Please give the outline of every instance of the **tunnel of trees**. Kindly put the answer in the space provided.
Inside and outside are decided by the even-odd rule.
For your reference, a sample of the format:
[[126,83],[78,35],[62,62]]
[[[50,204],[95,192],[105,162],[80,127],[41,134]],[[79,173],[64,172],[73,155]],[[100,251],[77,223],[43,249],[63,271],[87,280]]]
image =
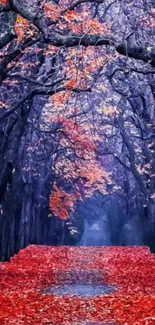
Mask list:
[[0,260],[6,260],[29,244],[70,244],[74,245],[79,243],[85,230],[86,224],[93,225],[94,220],[103,219],[103,235],[109,231],[110,235],[106,244],[116,245],[135,244],[149,245],[155,252],[155,229],[154,225],[155,209],[155,118],[154,111],[155,89],[155,4],[153,0],[33,0],[0,0],[0,230]]

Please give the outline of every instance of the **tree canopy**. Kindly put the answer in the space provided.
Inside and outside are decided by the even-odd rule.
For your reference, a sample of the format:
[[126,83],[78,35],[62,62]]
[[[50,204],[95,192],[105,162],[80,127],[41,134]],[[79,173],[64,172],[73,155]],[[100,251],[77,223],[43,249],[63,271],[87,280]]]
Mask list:
[[[30,230],[30,225],[37,226],[37,220],[43,215],[42,208],[51,209],[51,214],[66,220],[75,208],[77,202],[97,191],[106,196],[116,196],[121,200],[125,215],[137,214],[154,223],[155,177],[154,151],[155,147],[154,135],[155,59],[154,34],[155,28],[155,8],[152,0],[135,0],[76,0],[35,0],[31,2],[27,0],[1,0],[0,5],[0,123],[0,159],[1,163],[0,184],[1,215],[7,215],[4,233],[10,216],[13,220],[13,227],[19,233],[18,246],[26,245],[33,236]],[[11,228],[10,233],[15,231]]]

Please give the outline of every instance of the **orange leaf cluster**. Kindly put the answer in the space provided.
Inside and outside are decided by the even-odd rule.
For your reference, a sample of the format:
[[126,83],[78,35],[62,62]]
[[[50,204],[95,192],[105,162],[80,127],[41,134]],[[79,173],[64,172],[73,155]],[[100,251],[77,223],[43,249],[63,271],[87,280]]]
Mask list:
[[84,195],[89,197],[95,190],[99,190],[102,194],[107,194],[106,189],[106,183],[110,181],[110,174],[105,171],[96,160],[96,147],[93,142],[91,138],[83,128],[79,125],[75,124],[73,120],[69,120],[62,116],[60,116],[56,119],[62,124],[59,131],[59,144],[61,149],[64,153],[63,158],[62,156],[56,161],[55,166],[55,173],[58,178],[63,180],[67,183],[72,184],[72,190],[70,194],[55,185],[52,193],[50,197],[50,201],[49,205],[54,215],[58,216],[62,219],[69,217],[69,213],[73,210],[77,199],[82,199]]
[[59,113],[58,107],[60,104],[60,107],[64,105],[65,105],[68,100],[69,99],[70,99],[72,95],[70,91],[69,90],[65,90],[67,91],[63,91],[55,94],[54,95],[49,97],[49,102],[53,103],[52,104],[52,107],[55,108],[57,108],[57,113]]
[[98,19],[94,18],[95,19],[90,19],[90,12],[87,6],[84,5],[83,8],[80,13],[75,10],[67,11],[63,16],[63,18],[61,22],[59,22],[59,28],[63,30],[67,28],[68,29],[70,29],[73,33],[78,34],[86,33],[91,34],[106,34],[110,33],[110,30],[111,24],[107,23],[103,23],[101,24]]
[[70,80],[65,84],[65,86],[72,87],[85,88],[90,87],[93,80],[92,75],[96,70],[97,69],[104,65],[107,61],[111,59],[111,55],[104,55],[99,52],[92,47],[85,48],[81,47],[77,47],[79,48],[72,48],[68,49],[65,59],[64,70],[66,77],[66,78]]
[[69,212],[73,209],[76,198],[73,194],[70,194],[61,189],[61,190],[58,188],[56,184],[54,184],[52,193],[50,197],[49,206],[52,211],[54,215],[59,216],[60,219],[64,220],[68,218],[69,216],[68,212]]
[[51,55],[56,54],[58,50],[58,48],[52,45],[48,45],[47,49],[44,50],[44,52],[46,55],[50,54]]
[[31,37],[34,35],[35,29],[33,25],[27,20],[23,18],[23,17],[18,14],[16,19],[15,26],[14,25],[15,32],[17,36],[17,40],[20,41],[21,41],[26,37],[28,36]]
[[91,136],[88,136],[86,130],[79,125],[74,123],[74,121],[70,119],[66,119],[65,117],[59,115],[58,120],[62,123],[63,127],[63,136],[69,143],[72,147],[73,149],[77,149],[77,150],[80,155],[81,151],[82,153],[86,152],[93,153],[96,149],[96,148],[90,137]]
[[53,20],[59,19],[58,18],[61,12],[60,7],[56,4],[46,2],[44,5],[44,9],[46,16],[52,19]]
[[66,82],[65,86],[68,88],[74,88],[76,85],[76,81],[73,79],[69,80],[68,82]]

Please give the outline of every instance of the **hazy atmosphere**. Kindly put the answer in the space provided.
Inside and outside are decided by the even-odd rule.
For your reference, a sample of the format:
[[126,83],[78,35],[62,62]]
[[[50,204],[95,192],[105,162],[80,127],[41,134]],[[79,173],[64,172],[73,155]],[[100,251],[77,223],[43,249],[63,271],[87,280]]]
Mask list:
[[[152,325],[155,320],[155,299],[144,316],[125,317],[125,307],[116,306],[113,300],[124,302],[117,295],[142,293],[145,301],[147,293],[152,300],[155,287],[153,278],[155,267],[155,138],[155,0],[0,0],[0,263],[0,270],[2,278],[0,285],[0,295],[8,291],[12,298],[21,290],[21,276],[29,279],[26,284],[29,288],[24,299],[31,300],[29,290],[31,286],[37,290],[51,288],[44,295],[44,305],[50,305],[57,293],[62,294],[70,289],[64,286],[71,283],[82,285],[91,283],[100,286],[104,277],[105,287],[93,289],[98,298],[102,290],[111,297],[113,304],[108,316],[103,317],[103,307],[105,298],[101,299],[100,314],[83,315],[81,304],[76,307],[79,312],[76,320],[73,313],[70,320],[64,313],[63,319],[53,315],[53,310],[48,315],[29,317],[32,311],[16,312],[16,317],[12,318],[14,306],[11,313],[0,315],[0,325],[10,324],[71,325],[134,325]],[[76,301],[76,293],[82,295],[92,292],[92,286],[78,288],[74,286],[72,290]],[[66,272],[78,271],[83,273],[64,275],[65,265],[63,258],[66,260]],[[126,277],[130,278],[131,286],[129,293],[124,281]],[[51,289],[53,283],[63,285],[63,290]],[[120,272],[126,272],[125,267],[132,272],[123,276]],[[142,306],[135,315],[142,314]],[[35,273],[39,280],[34,284]],[[149,284],[147,288],[143,286],[146,280]],[[64,310],[69,302],[64,301]],[[115,314],[116,309],[120,311],[120,315]],[[91,304],[99,304],[94,299]],[[91,274],[91,269],[98,273]],[[17,288],[13,287],[17,280]]]

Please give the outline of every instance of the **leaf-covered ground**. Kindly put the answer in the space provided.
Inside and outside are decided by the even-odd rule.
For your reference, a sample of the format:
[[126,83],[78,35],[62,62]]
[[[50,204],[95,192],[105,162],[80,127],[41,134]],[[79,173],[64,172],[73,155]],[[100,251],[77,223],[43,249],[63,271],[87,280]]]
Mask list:
[[[81,325],[88,324],[95,325],[100,324],[149,325],[155,325],[155,255],[151,254],[147,247],[61,247],[38,246],[31,245],[12,258],[11,262],[0,263],[0,325],[16,325],[20,324],[29,325],[44,325],[48,324],[55,325]],[[114,292],[103,295],[91,297],[82,297],[70,294],[61,296],[45,293],[45,290],[55,284],[80,283],[105,283],[113,285],[117,288]]]

